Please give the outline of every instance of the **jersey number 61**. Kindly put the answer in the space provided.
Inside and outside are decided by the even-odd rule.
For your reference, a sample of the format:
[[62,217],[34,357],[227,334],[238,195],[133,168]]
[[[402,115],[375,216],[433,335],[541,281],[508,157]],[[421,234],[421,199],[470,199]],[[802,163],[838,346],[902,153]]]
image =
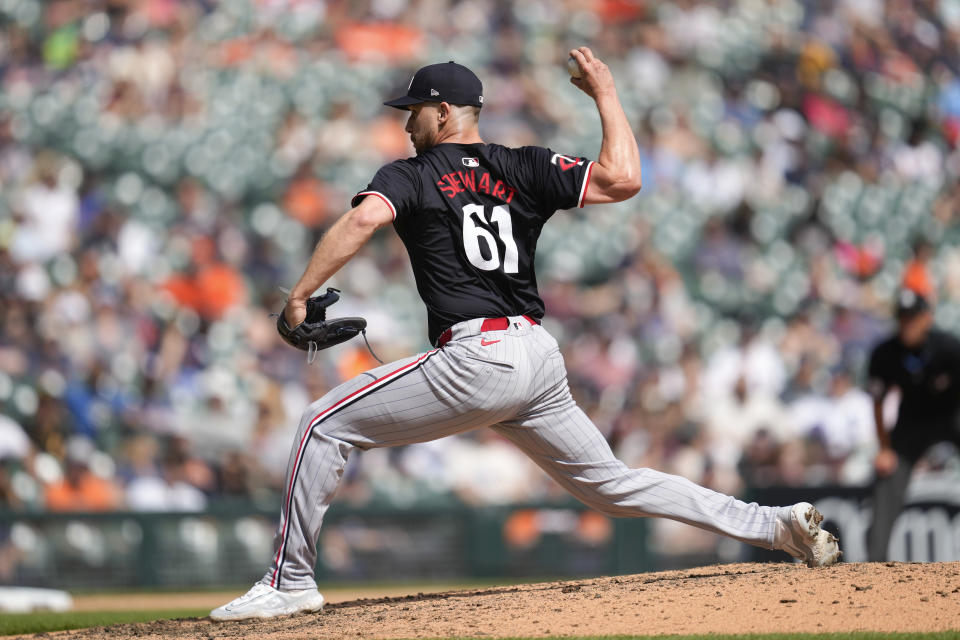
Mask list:
[[[503,268],[504,273],[517,273],[519,269],[517,246],[512,235],[512,222],[508,207],[504,205],[494,206],[491,212],[489,223],[486,218],[484,206],[479,204],[468,204],[463,207],[463,239],[466,255],[471,264],[484,271],[495,270],[501,266],[501,259],[497,242],[493,235],[488,229],[478,225],[478,221],[485,225],[496,224],[499,238],[504,247]],[[485,241],[490,257],[484,259],[480,246],[481,237]],[[473,219],[476,214],[477,220]]]

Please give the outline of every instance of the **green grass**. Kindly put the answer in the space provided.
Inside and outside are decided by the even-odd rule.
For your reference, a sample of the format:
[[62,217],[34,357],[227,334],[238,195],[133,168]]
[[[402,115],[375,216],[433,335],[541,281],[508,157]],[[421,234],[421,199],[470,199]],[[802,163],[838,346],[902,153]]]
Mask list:
[[[126,623],[147,622],[161,619],[205,617],[208,613],[208,609],[168,609],[160,610],[105,612],[65,612],[61,613],[43,612],[24,614],[13,614],[0,616],[0,636],[38,633]],[[906,633],[849,632],[816,634],[809,633],[743,634],[721,635],[706,634],[698,635],[677,635],[655,636],[668,640],[812,640],[816,639],[833,640],[960,640],[960,631],[946,632]],[[557,640],[649,640],[652,636],[551,636]],[[531,640],[527,638],[508,638],[502,640]],[[447,638],[443,640],[469,640],[464,638]]]
[[75,612],[39,612],[20,614],[8,614],[0,615],[0,636],[6,635],[25,634],[83,628],[124,623],[147,622],[162,619],[208,616],[209,609],[166,609],[164,610],[129,611],[111,612],[107,611]]

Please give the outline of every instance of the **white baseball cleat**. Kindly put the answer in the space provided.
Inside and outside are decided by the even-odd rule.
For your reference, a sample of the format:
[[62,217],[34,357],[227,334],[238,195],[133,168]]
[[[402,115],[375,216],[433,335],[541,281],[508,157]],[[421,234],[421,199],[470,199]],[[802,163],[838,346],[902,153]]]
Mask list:
[[216,621],[239,620],[254,618],[268,618],[305,612],[313,612],[322,610],[325,598],[315,589],[288,591],[280,591],[261,582],[257,582],[247,593],[212,611],[209,616]]
[[794,505],[790,510],[788,522],[781,520],[778,529],[778,537],[781,549],[802,560],[810,567],[819,567],[832,565],[839,561],[841,554],[836,536],[820,527],[823,516],[811,503],[802,502]]

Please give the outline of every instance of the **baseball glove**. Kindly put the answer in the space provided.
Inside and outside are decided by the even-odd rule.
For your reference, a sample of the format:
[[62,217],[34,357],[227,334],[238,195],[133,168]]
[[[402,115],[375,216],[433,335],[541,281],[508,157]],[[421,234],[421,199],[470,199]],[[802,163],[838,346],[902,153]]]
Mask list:
[[292,328],[288,326],[283,310],[277,318],[277,329],[282,338],[293,347],[306,351],[312,356],[317,351],[322,350],[349,340],[364,332],[367,324],[363,317],[349,317],[326,320],[326,308],[339,301],[339,290],[329,287],[325,294],[307,299],[306,304],[307,313],[303,322]]

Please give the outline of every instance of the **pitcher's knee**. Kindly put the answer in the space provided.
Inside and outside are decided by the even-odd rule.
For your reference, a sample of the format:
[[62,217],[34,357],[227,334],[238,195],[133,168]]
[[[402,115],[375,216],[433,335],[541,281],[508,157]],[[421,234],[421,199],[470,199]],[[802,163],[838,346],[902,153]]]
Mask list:
[[322,440],[332,445],[339,446],[344,446],[351,448],[357,445],[356,437],[342,420],[331,419],[317,423],[313,428],[312,438],[318,440]]
[[576,489],[573,494],[593,509],[605,515],[612,517],[635,517],[645,515],[640,506],[642,502],[639,495],[642,491],[642,470],[636,470],[630,469],[624,465],[621,470],[616,468],[615,472],[596,479],[578,478],[575,483]]
[[317,409],[321,404],[321,400],[314,403],[303,413],[298,431],[297,440],[305,446],[308,441],[313,441],[315,446],[319,443],[334,445],[345,444],[349,446],[355,445],[344,437],[344,421],[335,415],[324,416],[322,408]]

